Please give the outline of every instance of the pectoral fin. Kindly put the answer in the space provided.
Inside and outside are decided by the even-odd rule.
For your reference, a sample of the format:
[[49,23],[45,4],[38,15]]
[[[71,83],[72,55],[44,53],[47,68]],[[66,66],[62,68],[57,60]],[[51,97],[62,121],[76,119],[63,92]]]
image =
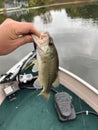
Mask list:
[[42,87],[42,85],[40,84],[38,79],[37,78],[33,84],[34,88],[39,89],[43,88]]
[[54,86],[52,87],[58,87],[59,85],[60,84],[58,74],[55,80],[52,85]]
[[36,59],[33,63],[34,65],[32,69],[32,72],[37,72],[38,70],[38,61]]

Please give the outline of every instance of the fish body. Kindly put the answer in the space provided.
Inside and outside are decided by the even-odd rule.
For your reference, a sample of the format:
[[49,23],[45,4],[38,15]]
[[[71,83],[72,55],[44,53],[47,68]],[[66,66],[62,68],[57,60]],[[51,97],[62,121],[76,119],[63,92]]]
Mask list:
[[47,34],[46,37],[47,41],[46,39],[44,46],[43,44],[42,49],[41,48],[37,48],[37,55],[38,69],[39,73],[38,71],[38,81],[43,88],[39,95],[43,95],[46,99],[49,99],[50,94],[50,90],[52,86],[57,86],[59,85],[58,72],[59,63],[58,54],[55,46],[51,37],[49,37],[49,34],[45,33]]

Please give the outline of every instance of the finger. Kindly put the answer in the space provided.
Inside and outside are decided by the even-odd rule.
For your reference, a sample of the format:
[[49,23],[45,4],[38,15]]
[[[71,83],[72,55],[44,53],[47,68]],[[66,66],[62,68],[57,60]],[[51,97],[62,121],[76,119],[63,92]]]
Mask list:
[[38,47],[39,48],[44,52],[43,48],[39,45],[41,44],[37,44],[36,41],[35,43],[31,35],[26,35],[24,36],[23,36],[19,38],[15,41],[16,45],[16,48],[22,45],[32,42],[34,42]]
[[14,46],[16,44],[17,47],[22,46],[20,45],[26,44],[34,41],[33,40],[33,39],[31,35],[27,35],[20,37],[17,39],[16,39],[14,43],[15,43]]
[[16,27],[15,31],[17,35],[31,34],[34,34],[38,36],[39,38],[41,34],[40,33],[32,23],[20,22],[16,22],[19,24],[16,24],[15,28]]
[[5,48],[4,49],[2,52],[2,54],[8,54],[16,49],[20,46],[24,44],[32,42],[33,40],[31,35],[27,35],[22,37],[21,37],[15,40],[11,41],[11,45],[9,47]]

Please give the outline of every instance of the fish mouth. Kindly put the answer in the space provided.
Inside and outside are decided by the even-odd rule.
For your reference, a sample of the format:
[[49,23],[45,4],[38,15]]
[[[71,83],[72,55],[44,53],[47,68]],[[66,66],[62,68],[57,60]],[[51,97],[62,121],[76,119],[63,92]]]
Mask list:
[[49,45],[49,36],[47,32],[43,33],[42,33],[40,37],[40,38],[35,35],[32,35],[34,41],[37,45],[39,47],[47,45]]
[[42,38],[38,38],[36,35],[32,35],[33,38],[35,43],[37,44],[37,48],[41,54],[44,53],[44,54],[48,54],[49,52],[49,46],[53,45],[53,41],[52,36],[51,38],[48,32],[43,33],[41,34],[42,36]]

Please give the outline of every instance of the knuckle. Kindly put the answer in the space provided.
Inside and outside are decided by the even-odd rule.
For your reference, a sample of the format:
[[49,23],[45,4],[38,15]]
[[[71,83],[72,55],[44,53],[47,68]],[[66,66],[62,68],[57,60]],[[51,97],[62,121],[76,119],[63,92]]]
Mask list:
[[10,18],[7,18],[5,21],[7,22],[12,21],[14,21]]

